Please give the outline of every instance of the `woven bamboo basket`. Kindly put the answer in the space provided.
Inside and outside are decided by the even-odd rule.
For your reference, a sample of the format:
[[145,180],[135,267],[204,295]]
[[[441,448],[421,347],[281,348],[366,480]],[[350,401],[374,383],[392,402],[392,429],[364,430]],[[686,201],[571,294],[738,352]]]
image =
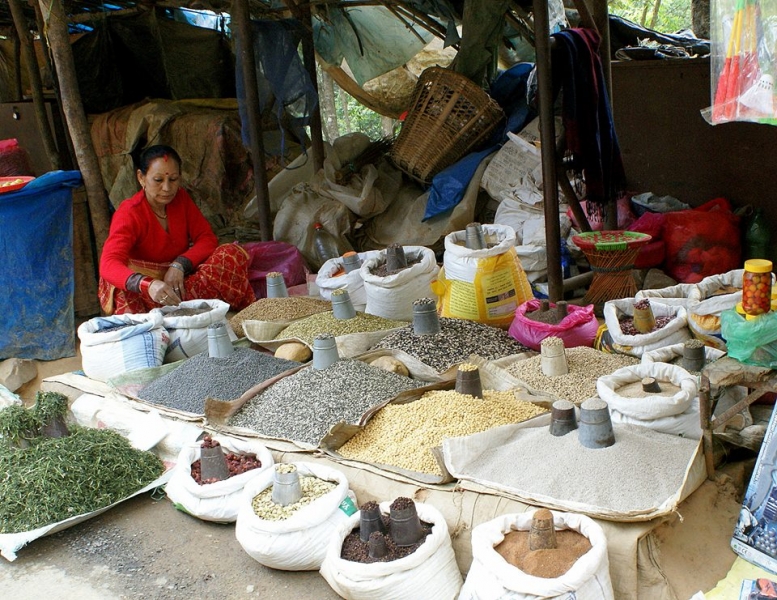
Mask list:
[[505,118],[500,106],[483,90],[468,78],[453,71],[438,67],[430,67],[422,73],[414,90],[412,107],[392,148],[391,159],[398,168],[422,183],[429,183],[435,175],[484,143]]
[[588,260],[594,275],[588,291],[583,301],[590,304],[596,304],[616,299],[633,297],[638,289],[632,273],[639,249],[653,238],[649,234],[635,232],[614,230],[586,232],[573,236],[572,239],[585,255]]

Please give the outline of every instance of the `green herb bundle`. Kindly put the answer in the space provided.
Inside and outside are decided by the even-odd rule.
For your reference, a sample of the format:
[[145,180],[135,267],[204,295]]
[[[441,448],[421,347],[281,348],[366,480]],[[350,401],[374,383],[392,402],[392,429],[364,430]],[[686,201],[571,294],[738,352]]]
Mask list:
[[[17,533],[34,529],[108,506],[135,493],[153,481],[164,472],[163,463],[156,455],[133,448],[126,439],[117,433],[106,429],[95,429],[73,426],[69,436],[58,438],[39,437],[32,440],[29,448],[16,448],[8,444],[0,444],[0,533]],[[0,411],[0,423],[4,413],[8,408]]]

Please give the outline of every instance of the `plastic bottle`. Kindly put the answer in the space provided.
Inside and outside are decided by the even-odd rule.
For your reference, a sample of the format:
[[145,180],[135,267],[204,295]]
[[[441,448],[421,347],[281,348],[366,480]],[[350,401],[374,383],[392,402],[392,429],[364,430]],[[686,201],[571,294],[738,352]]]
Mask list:
[[770,228],[761,208],[756,209],[745,235],[746,249],[746,259],[756,258],[757,259],[770,259],[769,253],[770,239]]
[[337,240],[327,231],[323,227],[321,223],[314,223],[314,248],[319,259],[322,264],[330,259],[339,257],[341,253],[338,247]]

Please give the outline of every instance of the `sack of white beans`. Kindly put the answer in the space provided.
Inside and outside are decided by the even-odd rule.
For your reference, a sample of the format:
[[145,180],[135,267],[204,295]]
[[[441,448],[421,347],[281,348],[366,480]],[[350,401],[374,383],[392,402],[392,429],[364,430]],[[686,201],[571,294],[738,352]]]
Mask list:
[[254,455],[262,466],[246,471],[216,482],[200,484],[191,476],[192,465],[200,458],[202,442],[188,444],[182,448],[170,479],[165,488],[166,494],[177,508],[205,521],[222,522],[232,522],[236,521],[244,487],[253,479],[272,467],[274,463],[271,452],[262,444],[254,440],[244,440],[214,436],[214,440],[220,444],[224,452],[242,455]]
[[[656,362],[623,367],[611,374],[600,377],[597,381],[598,396],[608,404],[612,422],[637,425],[671,435],[677,435],[693,439],[701,439],[701,433],[697,377],[679,366]],[[641,382],[646,378],[653,378],[662,390],[657,392],[643,391]]]
[[643,353],[661,347],[685,341],[691,337],[691,333],[687,326],[687,311],[682,305],[671,305],[649,300],[652,311],[657,321],[662,320],[662,325],[647,333],[625,332],[622,327],[621,320],[633,318],[636,298],[627,298],[616,300],[607,301],[604,306],[603,312],[605,323],[607,329],[601,337],[600,348],[641,358]]
[[325,557],[329,543],[340,527],[353,514],[357,512],[354,494],[350,491],[345,475],[341,472],[328,466],[300,462],[294,463],[301,479],[309,476],[320,481],[334,483],[333,489],[303,505],[286,518],[274,520],[258,516],[254,507],[254,499],[274,485],[275,468],[267,469],[245,486],[241,499],[235,529],[236,538],[246,552],[259,563],[271,568],[294,571],[319,569]]
[[505,514],[475,527],[472,531],[472,563],[458,600],[570,600],[612,600],[614,596],[609,570],[606,537],[601,527],[589,517],[580,514],[552,512],[555,530],[574,530],[586,537],[591,545],[591,549],[580,557],[567,572],[557,578],[546,578],[530,575],[505,560],[495,549],[511,531],[527,531],[531,528],[533,512]]
[[[456,598],[462,584],[462,577],[457,565],[447,524],[441,512],[431,505],[415,502],[416,510],[420,521],[432,524],[432,530],[421,545],[407,556],[388,562],[363,563],[341,559],[341,552],[345,538],[360,525],[360,512],[356,513],[343,523],[333,536],[321,568],[321,574],[340,596],[353,600],[402,600],[415,598],[426,600],[448,600]],[[384,515],[389,513],[391,502],[381,502],[380,509]]]

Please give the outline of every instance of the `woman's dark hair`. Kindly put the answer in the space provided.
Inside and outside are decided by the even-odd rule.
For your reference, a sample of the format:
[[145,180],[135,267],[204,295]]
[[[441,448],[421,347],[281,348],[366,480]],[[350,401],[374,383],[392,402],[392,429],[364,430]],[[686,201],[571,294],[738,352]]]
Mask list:
[[176,161],[180,169],[182,162],[178,154],[172,147],[165,145],[154,145],[145,149],[140,155],[137,162],[137,166],[141,173],[146,174],[151,163],[158,158],[165,158],[169,157]]

